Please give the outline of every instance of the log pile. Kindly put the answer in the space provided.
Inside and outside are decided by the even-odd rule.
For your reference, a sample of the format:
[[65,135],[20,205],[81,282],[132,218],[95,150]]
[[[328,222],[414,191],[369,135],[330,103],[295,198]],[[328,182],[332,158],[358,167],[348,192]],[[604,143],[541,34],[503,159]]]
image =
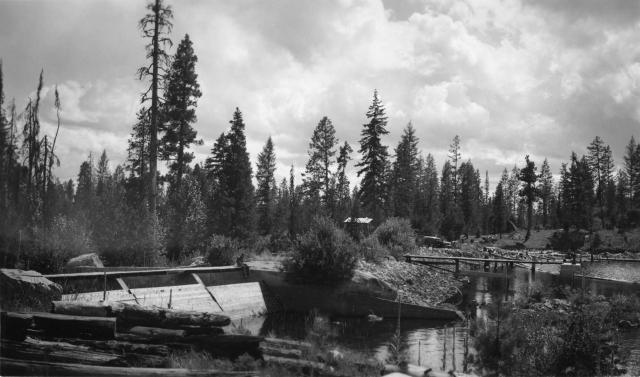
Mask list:
[[[168,356],[174,351],[205,351],[216,357],[234,358],[245,353],[262,358],[262,352],[259,347],[263,337],[245,335],[225,334],[223,327],[231,323],[229,318],[218,314],[150,307],[121,303],[102,303],[53,301],[51,313],[20,313],[0,312],[1,330],[0,352],[3,358],[0,368],[0,375],[23,374],[39,374],[43,371],[62,371],[66,374],[80,373],[88,375],[115,374],[199,375],[198,371],[165,369],[169,364]],[[238,375],[220,371],[208,371],[206,375]],[[137,372],[124,372],[124,368],[135,369],[130,367],[144,367]],[[253,371],[239,375],[255,375]]]
[[225,333],[224,327],[230,324],[229,318],[218,314],[140,306],[126,303],[106,302],[53,301],[50,313],[23,313],[1,312],[0,375],[33,375],[52,374],[75,375],[208,375],[215,376],[238,375],[258,375],[255,371],[244,372],[204,371],[168,368],[170,355],[175,352],[204,351],[215,357],[235,358],[245,353],[268,362],[288,367],[312,369],[326,373],[327,368],[324,364],[305,361],[303,355],[312,347],[309,343],[287,340]]

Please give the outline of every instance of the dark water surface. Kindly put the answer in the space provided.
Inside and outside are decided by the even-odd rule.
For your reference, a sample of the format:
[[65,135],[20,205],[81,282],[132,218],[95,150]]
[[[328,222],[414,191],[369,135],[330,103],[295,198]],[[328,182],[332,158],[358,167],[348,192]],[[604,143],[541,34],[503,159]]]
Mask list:
[[[479,305],[475,310],[475,316],[486,316],[485,305],[500,298],[510,301],[526,295],[530,287],[551,289],[563,286],[584,287],[593,293],[607,295],[618,293],[637,293],[638,285],[592,279],[568,278],[561,279],[558,274],[559,266],[545,266],[545,271],[536,271],[533,275],[529,269],[517,268],[510,275],[501,275],[487,276],[483,274],[469,275],[469,282],[462,291],[463,295],[457,303],[461,311],[465,310],[474,299]],[[430,367],[435,370],[448,371],[466,371],[466,355],[474,353],[467,325],[464,321],[451,322],[416,320],[401,320],[401,341],[406,355],[410,363]],[[340,348],[356,350],[384,360],[389,352],[388,345],[395,332],[397,324],[396,319],[384,319],[380,322],[369,322],[363,318],[324,318],[327,330]],[[271,335],[303,340],[311,327],[310,314],[290,313],[277,313],[258,319],[253,319],[243,325],[255,332],[264,335]],[[582,271],[591,276],[619,279],[640,274],[640,263],[630,264],[591,264]],[[622,334],[621,339],[623,349],[632,353],[631,374],[640,373],[640,331],[634,330]]]

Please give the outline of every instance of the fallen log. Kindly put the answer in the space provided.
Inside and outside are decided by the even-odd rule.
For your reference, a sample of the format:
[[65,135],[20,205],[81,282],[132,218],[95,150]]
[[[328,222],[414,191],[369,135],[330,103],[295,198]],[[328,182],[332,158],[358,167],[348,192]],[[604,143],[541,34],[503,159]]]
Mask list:
[[110,304],[113,315],[118,319],[118,324],[127,327],[132,327],[137,325],[168,328],[180,328],[186,326],[209,327],[215,327],[226,326],[230,324],[230,317],[212,313],[204,312],[168,309],[157,307],[149,307],[119,302]]
[[6,340],[1,341],[2,356],[7,357],[24,360],[76,363],[81,363],[89,365],[98,365],[127,366],[128,364],[121,356],[101,351],[93,351],[84,346],[77,346],[66,343],[48,342],[38,341],[22,342]]
[[71,338],[58,338],[52,337],[47,339],[52,341],[63,342],[75,345],[87,346],[92,349],[102,350],[120,354],[132,354],[153,355],[165,357],[169,354],[169,347],[163,344],[136,343],[116,340],[91,340]]
[[287,339],[268,337],[264,338],[264,343],[268,345],[283,347],[301,349],[308,349],[312,348],[312,344],[308,342]]
[[128,332],[132,334],[156,340],[160,340],[164,339],[169,340],[174,340],[178,338],[183,338],[187,335],[185,330],[168,329],[142,326],[136,326],[129,329]]
[[36,330],[42,330],[49,335],[68,337],[74,337],[94,339],[114,339],[116,330],[116,322],[115,318],[99,317],[92,317],[72,316],[60,314],[44,313],[33,313],[34,326]]
[[52,306],[53,313],[84,316],[103,317],[116,317],[118,322],[118,328],[124,328],[138,326],[146,326],[179,329],[185,327],[203,327],[210,328],[230,325],[230,317],[213,313],[163,308],[152,306],[143,306],[135,304],[116,302],[101,303],[81,301],[53,301]]
[[16,340],[20,341],[26,339],[27,330],[32,326],[33,320],[33,316],[29,314],[16,313],[10,312],[0,312],[0,338]]
[[239,376],[256,376],[260,375],[257,371],[236,372],[213,370],[194,370],[170,368],[136,368],[114,367],[94,366],[78,364],[44,362],[17,360],[4,357],[0,357],[0,373],[3,375],[49,375],[72,376],[91,376],[100,377],[104,376],[123,377],[139,376],[178,377],[192,377],[210,376],[214,377]]
[[297,349],[289,349],[270,346],[262,344],[259,348],[263,355],[288,358],[293,359],[300,359],[302,356],[302,351]]
[[51,310],[53,313],[79,316],[100,317],[113,317],[111,307],[109,304],[101,302],[77,301],[53,301]]
[[183,326],[178,328],[178,330],[184,330],[187,336],[196,335],[220,335],[224,333],[223,329],[219,327],[209,327],[187,326]]

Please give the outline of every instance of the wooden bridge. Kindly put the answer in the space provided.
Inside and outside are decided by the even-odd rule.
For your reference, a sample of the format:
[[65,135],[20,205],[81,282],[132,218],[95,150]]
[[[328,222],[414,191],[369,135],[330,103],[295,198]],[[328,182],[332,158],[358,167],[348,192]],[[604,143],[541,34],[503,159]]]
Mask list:
[[554,264],[559,265],[563,264],[563,261],[555,260],[535,260],[500,258],[480,258],[468,257],[446,256],[436,256],[414,255],[408,254],[404,256],[406,262],[411,263],[429,265],[450,265],[455,266],[455,273],[460,273],[460,263],[463,262],[470,263],[476,265],[481,263],[487,266],[494,264],[494,270],[497,264],[502,264],[505,268],[511,269],[517,264],[531,265],[531,271],[535,273],[535,266],[543,264]]

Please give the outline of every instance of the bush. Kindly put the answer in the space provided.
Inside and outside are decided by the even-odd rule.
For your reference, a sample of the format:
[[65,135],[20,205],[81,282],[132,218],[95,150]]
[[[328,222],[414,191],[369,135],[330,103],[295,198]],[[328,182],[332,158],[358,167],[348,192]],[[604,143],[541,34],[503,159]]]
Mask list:
[[232,238],[220,235],[213,235],[209,240],[206,251],[207,261],[213,266],[217,266],[232,265],[236,263],[236,258],[240,253],[240,246],[238,241]]
[[575,251],[584,245],[584,235],[578,231],[574,230],[569,231],[565,230],[561,232],[555,232],[550,239],[550,242],[553,249],[559,250],[564,252],[569,251]]
[[356,246],[349,236],[335,225],[332,220],[324,217],[317,217],[313,221],[309,230],[298,239],[298,245],[289,259],[285,261],[285,267],[291,277],[301,281],[325,284],[334,284],[351,278],[357,261],[355,250]]
[[91,234],[83,222],[63,216],[58,216],[53,221],[49,229],[45,230],[37,227],[34,231],[34,238],[24,243],[22,251],[22,267],[28,269],[33,269],[42,273],[51,273],[60,272],[69,259],[81,254],[95,252],[94,246],[91,240]]
[[377,238],[372,235],[360,241],[359,248],[359,255],[365,260],[369,262],[379,262],[383,259],[389,255],[389,250],[380,244]]
[[417,247],[415,241],[415,232],[412,228],[409,220],[402,218],[389,218],[383,223],[373,232],[372,236],[376,238],[380,244],[387,248],[389,254],[397,258],[398,258],[405,254],[414,252]]

